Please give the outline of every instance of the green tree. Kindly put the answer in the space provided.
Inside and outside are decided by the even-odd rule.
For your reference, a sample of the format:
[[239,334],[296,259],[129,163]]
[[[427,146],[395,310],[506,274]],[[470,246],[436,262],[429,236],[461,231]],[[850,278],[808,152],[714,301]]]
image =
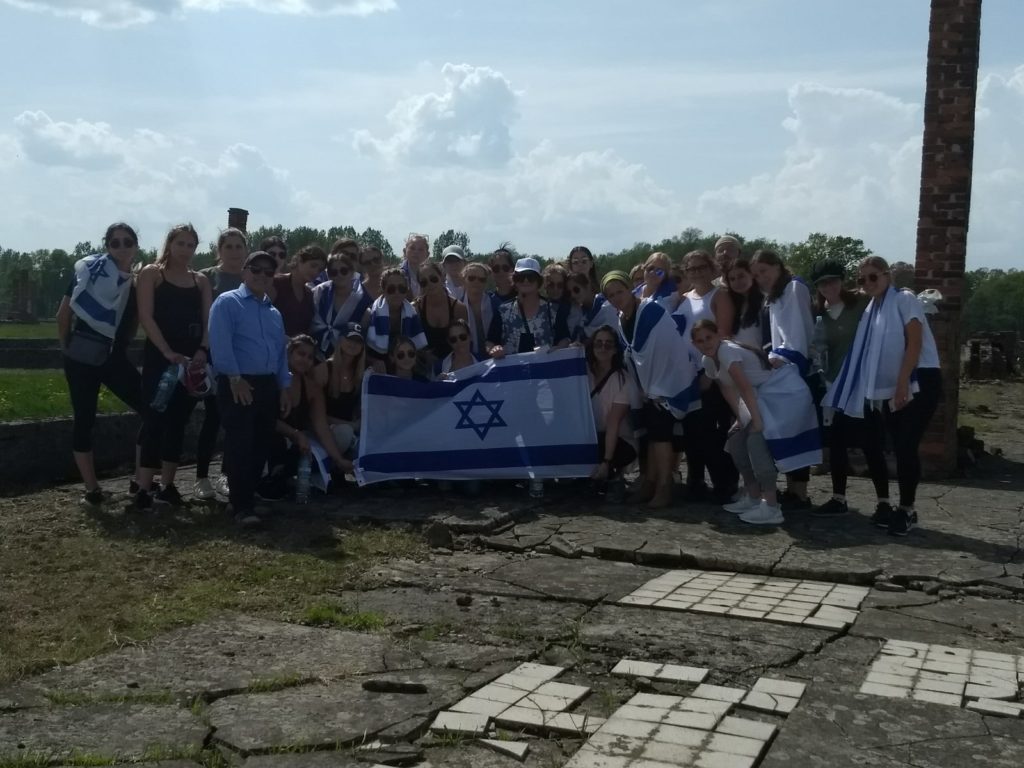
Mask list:
[[861,239],[837,235],[830,235],[818,232],[810,234],[805,241],[792,244],[782,253],[790,269],[796,274],[808,278],[815,264],[826,259],[839,261],[851,272],[858,261],[871,253]]
[[317,245],[327,250],[330,246],[326,231],[308,226],[300,226],[288,230],[286,239],[289,255],[294,255],[302,248],[308,245]]
[[397,263],[398,259],[393,248],[389,242],[384,236],[380,230],[368,226],[357,238],[362,245],[372,245],[377,247],[383,255],[385,264]]
[[343,238],[349,238],[359,241],[359,236],[355,228],[350,225],[332,227],[327,230],[325,239],[328,250],[336,240]]
[[287,242],[287,229],[281,225],[275,225],[273,226],[262,226],[253,230],[250,230],[247,234],[250,250],[258,250],[261,244],[265,239],[275,236],[280,237]]
[[1024,336],[1024,272],[1016,270],[1003,271],[999,270],[986,270],[985,278],[973,291],[964,308],[963,325],[966,333],[990,331],[1014,331]]
[[435,238],[432,247],[434,259],[440,260],[443,250],[451,245],[458,245],[462,247],[468,260],[472,257],[472,253],[469,248],[469,237],[465,232],[449,229]]

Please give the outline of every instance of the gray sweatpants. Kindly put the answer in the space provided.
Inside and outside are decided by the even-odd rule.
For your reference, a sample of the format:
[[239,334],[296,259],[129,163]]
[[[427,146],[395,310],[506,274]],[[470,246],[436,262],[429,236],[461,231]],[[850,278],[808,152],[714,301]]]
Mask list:
[[725,448],[731,456],[738,471],[747,485],[756,483],[763,489],[775,489],[778,473],[775,463],[762,433],[751,433],[748,426],[730,434]]

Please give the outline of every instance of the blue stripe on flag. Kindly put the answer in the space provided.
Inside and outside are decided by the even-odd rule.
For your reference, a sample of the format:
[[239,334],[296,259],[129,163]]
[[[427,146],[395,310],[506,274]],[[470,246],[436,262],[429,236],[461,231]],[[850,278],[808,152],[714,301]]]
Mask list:
[[372,454],[360,457],[357,461],[359,468],[365,472],[406,474],[496,468],[556,466],[565,465],[594,464],[597,458],[597,447],[595,443],[544,446],[463,450],[443,450],[419,452],[396,452]]
[[807,358],[798,351],[786,348],[774,348],[772,352],[786,359],[797,366],[800,372],[801,377],[806,377],[809,367],[809,362]]
[[117,321],[117,314],[115,309],[102,305],[86,290],[81,292],[76,299],[76,303],[84,312],[97,321],[111,326],[115,326]]
[[542,380],[586,375],[586,362],[584,356],[574,358],[541,363],[526,363],[515,365],[502,365],[489,369],[486,373],[455,382],[420,382],[410,381],[393,376],[371,375],[367,383],[367,395],[374,395],[418,399],[448,399],[469,387],[484,384],[530,380]]
[[820,430],[816,427],[799,434],[785,438],[765,439],[771,453],[777,460],[821,449]]

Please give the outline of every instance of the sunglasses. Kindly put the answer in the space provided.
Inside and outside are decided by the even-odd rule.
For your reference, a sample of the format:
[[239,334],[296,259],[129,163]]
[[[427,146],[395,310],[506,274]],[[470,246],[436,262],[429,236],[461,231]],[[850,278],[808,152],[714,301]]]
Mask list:
[[391,294],[399,293],[400,294],[406,294],[408,290],[407,286],[403,285],[399,285],[391,284],[386,287],[386,293]]
[[613,340],[596,340],[592,342],[593,348],[598,349],[613,349],[617,347],[617,343]]
[[448,338],[448,343],[453,344],[459,342],[463,342],[468,340],[468,335],[464,333],[456,335],[450,336]]
[[272,276],[276,271],[274,267],[265,267],[251,266],[247,268],[251,274],[255,276]]
[[273,250],[271,251],[267,251],[267,253],[276,259],[281,260],[285,259],[287,256],[287,251]]
[[394,353],[394,358],[397,360],[402,360],[415,358],[416,354],[413,350],[413,352],[400,351]]
[[695,273],[707,271],[711,269],[710,265],[704,264],[701,265],[693,266],[685,268],[684,272],[689,274],[690,273]]
[[858,285],[863,286],[870,282],[872,284],[877,283],[881,276],[881,275],[888,274],[886,271],[882,273],[872,273],[858,277],[857,282]]
[[108,247],[114,249],[135,247],[136,243],[135,240],[131,238],[113,238],[108,241]]
[[464,279],[469,282],[478,283],[486,283],[486,278],[476,275],[467,275]]
[[658,267],[653,266],[645,267],[645,273],[651,273],[659,277],[665,277],[665,271]]
[[513,282],[540,282],[540,278],[534,274],[530,273],[519,273],[513,275]]
[[506,273],[511,272],[513,268],[508,265],[499,264],[491,266],[492,273]]
[[420,278],[419,282],[422,286],[430,283],[436,284],[440,282],[440,278],[436,275],[431,275],[425,278]]
[[351,270],[347,268],[341,268],[333,269],[329,268],[327,271],[328,276],[332,277],[339,276],[346,276],[351,274]]

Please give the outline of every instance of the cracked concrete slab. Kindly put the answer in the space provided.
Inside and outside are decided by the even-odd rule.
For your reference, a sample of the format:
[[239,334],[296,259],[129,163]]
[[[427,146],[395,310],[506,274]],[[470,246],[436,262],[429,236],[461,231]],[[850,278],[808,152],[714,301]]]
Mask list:
[[199,753],[210,729],[187,710],[179,707],[144,704],[93,704],[45,709],[29,709],[0,714],[0,763],[7,761],[17,766],[19,760],[27,761],[42,754],[55,761],[87,756],[91,759],[128,762],[150,759],[154,755],[183,755]]
[[593,559],[573,560],[549,556],[543,556],[511,562],[490,573],[491,578],[530,588],[543,595],[555,599],[595,603],[603,599],[616,600],[661,573],[661,569],[639,567],[629,563],[609,562]]

